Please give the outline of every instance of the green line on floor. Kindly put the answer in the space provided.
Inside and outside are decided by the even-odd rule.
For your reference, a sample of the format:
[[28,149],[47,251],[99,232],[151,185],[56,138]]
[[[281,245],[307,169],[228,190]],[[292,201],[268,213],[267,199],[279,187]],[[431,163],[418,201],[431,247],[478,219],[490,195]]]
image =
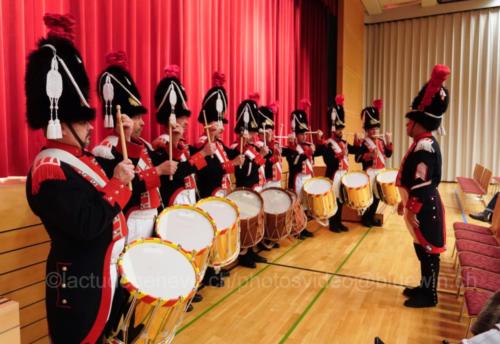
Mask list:
[[332,280],[349,259],[361,243],[371,230],[373,228],[369,228],[363,235],[340,264],[335,271],[328,280],[318,292],[308,305],[307,305],[305,309],[299,317],[285,334],[282,338],[279,343],[281,344],[287,341],[289,337],[292,333],[298,326],[308,313],[320,297],[326,290],[326,288],[330,285]]
[[[181,333],[193,324],[202,317],[218,306],[231,296],[234,294],[246,285],[252,280],[273,265],[268,264],[263,268],[254,274],[249,277],[244,281],[237,287],[225,295],[212,305],[199,314],[186,324],[177,331],[176,334],[177,335]],[[273,259],[273,263],[278,261],[289,253],[302,243],[304,241],[299,241],[296,243],[281,255],[274,260]]]

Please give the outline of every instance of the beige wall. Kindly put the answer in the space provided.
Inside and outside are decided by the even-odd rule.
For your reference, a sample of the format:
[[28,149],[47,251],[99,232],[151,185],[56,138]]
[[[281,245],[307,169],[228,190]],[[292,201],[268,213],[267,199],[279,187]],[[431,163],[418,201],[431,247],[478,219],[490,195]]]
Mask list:
[[[338,16],[339,20],[338,41],[337,52],[338,50],[337,65],[337,90],[345,95],[345,102],[344,107],[346,115],[346,132],[362,132],[362,128],[360,116],[361,109],[366,105],[363,104],[364,68],[364,41],[365,37],[364,14],[364,8],[361,0],[339,0]],[[348,141],[352,143],[352,136],[347,136]]]

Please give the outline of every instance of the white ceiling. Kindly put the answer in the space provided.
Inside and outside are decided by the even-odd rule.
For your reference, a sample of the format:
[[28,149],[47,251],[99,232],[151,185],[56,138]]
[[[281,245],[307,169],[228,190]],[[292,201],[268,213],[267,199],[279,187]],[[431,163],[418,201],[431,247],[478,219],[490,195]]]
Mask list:
[[381,22],[406,19],[420,17],[465,11],[496,7],[500,7],[500,0],[448,0],[447,3],[440,3],[436,0],[361,0],[366,10],[365,23],[370,24]]

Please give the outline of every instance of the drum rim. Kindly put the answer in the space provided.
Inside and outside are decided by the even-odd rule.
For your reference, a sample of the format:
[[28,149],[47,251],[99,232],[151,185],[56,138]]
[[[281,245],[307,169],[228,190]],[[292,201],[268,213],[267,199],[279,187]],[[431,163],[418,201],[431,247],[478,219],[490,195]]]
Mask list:
[[[259,192],[256,191],[251,188],[243,187],[237,187],[227,194],[226,197],[230,196],[229,195],[238,191],[249,191],[257,196],[261,202],[262,207],[261,208],[259,213],[255,216],[254,216],[250,218],[254,218],[264,213],[264,201],[262,197]],[[240,214],[239,206],[236,203],[236,205],[238,208],[238,214]],[[239,216],[240,221],[241,220],[241,216]],[[232,201],[230,198],[229,200]],[[233,201],[235,204],[236,202]]]
[[215,221],[210,214],[206,211],[200,208],[199,207],[199,205],[210,202],[211,201],[218,201],[229,204],[236,212],[236,221],[230,227],[219,230],[215,224],[216,231],[216,233],[220,235],[224,234],[231,229],[240,222],[240,214],[239,209],[236,203],[233,201],[227,198],[216,196],[209,196],[209,197],[199,200],[194,206],[198,208],[207,213],[213,221],[215,223]]
[[161,218],[162,214],[167,213],[172,210],[182,209],[186,209],[193,210],[201,215],[207,219],[211,225],[213,235],[211,244],[196,252],[196,256],[202,255],[208,250],[210,250],[217,235],[217,231],[215,222],[211,216],[207,212],[202,209],[195,206],[187,205],[173,205],[162,210],[155,220],[155,224],[154,229],[155,233],[161,240],[175,245],[182,249],[183,251],[188,252],[191,256],[193,251],[187,250],[182,247],[182,245],[173,242],[167,239],[161,237],[158,230],[160,218]]
[[[199,282],[199,278],[200,272],[194,261],[193,256],[178,245],[171,243],[160,238],[148,238],[146,239],[139,239],[134,241],[125,247],[124,251],[120,255],[117,264],[120,279],[120,283],[132,296],[136,296],[139,301],[149,304],[159,304],[160,307],[172,307],[184,301],[192,298],[196,292]],[[187,295],[181,296],[175,299],[169,299],[157,298],[148,294],[144,293],[128,279],[123,266],[123,257],[130,249],[141,244],[146,244],[149,243],[157,244],[167,246],[174,249],[183,255],[187,259],[195,274],[195,285]]]
[[327,191],[323,193],[319,194],[312,194],[306,191],[306,185],[315,180],[324,180],[330,183],[331,187],[331,190],[333,190],[333,183],[331,179],[323,176],[319,176],[317,177],[313,177],[307,180],[304,184],[302,188],[303,192],[311,197],[322,197],[328,194],[331,191]]
[[360,173],[366,176],[368,180],[368,186],[371,187],[371,183],[370,178],[367,172],[363,171],[348,171],[348,172],[344,174],[341,178],[341,184],[348,188],[356,190],[359,189],[364,188],[366,185],[354,187],[351,187],[344,184],[344,179],[348,174],[355,173]]
[[383,170],[375,176],[375,181],[381,184],[394,185],[396,185],[396,181],[388,183],[387,182],[383,182],[379,181],[378,176],[384,173],[391,172],[395,172],[399,173],[399,170],[394,168],[387,168]]
[[290,208],[285,211],[286,212],[278,213],[267,213],[264,211],[265,214],[278,215],[285,214],[292,208],[294,204],[294,200],[293,198],[287,190],[282,188],[276,187],[270,187],[261,191],[261,194],[267,191],[268,190],[277,190],[284,193],[285,194],[289,197],[290,201]]

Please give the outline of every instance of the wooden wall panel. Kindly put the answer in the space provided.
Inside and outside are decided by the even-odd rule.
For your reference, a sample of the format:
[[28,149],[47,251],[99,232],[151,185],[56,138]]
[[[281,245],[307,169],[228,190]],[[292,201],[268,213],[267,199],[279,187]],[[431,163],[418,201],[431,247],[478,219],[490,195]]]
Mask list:
[[24,180],[16,178],[0,181],[0,296],[6,297],[19,303],[19,311],[21,331],[21,343],[49,343],[45,306],[45,270],[46,260],[50,246],[50,240],[40,220],[31,211],[26,200]]
[[[365,12],[361,0],[339,0],[339,4],[338,19],[339,17],[337,48],[338,52],[337,67],[337,91],[345,95],[345,102],[344,106],[346,119],[346,132],[355,132],[362,133],[362,125],[360,117],[360,111],[368,104],[363,104],[364,98],[363,90],[364,88],[364,45],[365,33],[364,18]],[[350,170],[357,170],[361,169],[359,164],[355,164],[353,156],[350,156]],[[347,141],[352,142],[353,136],[347,136]]]

